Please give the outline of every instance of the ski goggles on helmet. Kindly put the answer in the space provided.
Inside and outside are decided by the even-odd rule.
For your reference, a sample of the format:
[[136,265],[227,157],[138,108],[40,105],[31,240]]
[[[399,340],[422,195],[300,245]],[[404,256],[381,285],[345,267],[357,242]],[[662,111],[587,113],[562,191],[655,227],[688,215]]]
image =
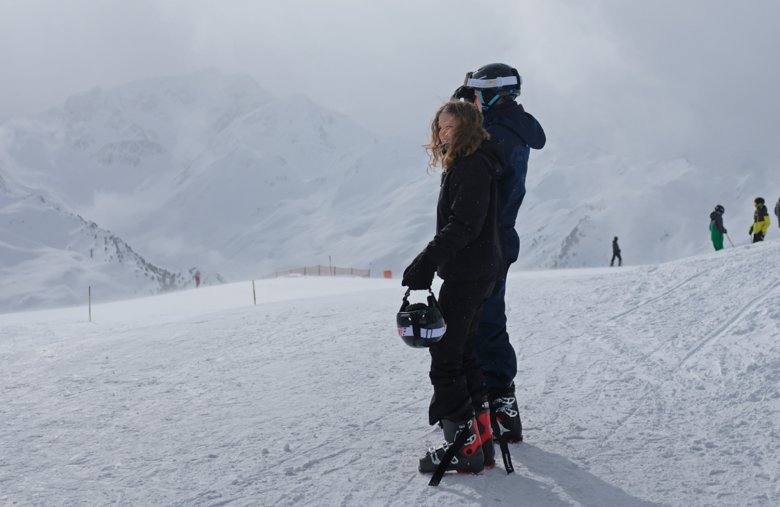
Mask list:
[[[464,79],[464,85],[458,89],[463,91],[463,97],[458,96],[458,98],[464,98],[473,103],[478,95],[484,112],[498,101],[501,97],[511,95],[518,95],[522,83],[522,79],[516,70],[512,69],[513,75],[509,76],[499,76],[494,78],[478,77],[474,77],[475,72],[468,72]],[[466,91],[464,90],[468,90],[469,96],[465,97]]]
[[482,78],[473,78],[473,72],[467,72],[464,82],[465,87],[477,89],[493,89],[519,87],[522,84],[520,76],[507,76],[488,79]]

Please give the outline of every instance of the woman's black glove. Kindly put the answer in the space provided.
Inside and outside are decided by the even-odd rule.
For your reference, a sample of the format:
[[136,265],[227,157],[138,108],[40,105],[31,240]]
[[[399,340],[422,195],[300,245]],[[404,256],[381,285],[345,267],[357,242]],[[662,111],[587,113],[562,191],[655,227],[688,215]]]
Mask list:
[[425,257],[423,252],[416,257],[404,271],[402,279],[401,285],[407,287],[412,290],[423,290],[431,287],[436,270],[436,266],[431,264]]

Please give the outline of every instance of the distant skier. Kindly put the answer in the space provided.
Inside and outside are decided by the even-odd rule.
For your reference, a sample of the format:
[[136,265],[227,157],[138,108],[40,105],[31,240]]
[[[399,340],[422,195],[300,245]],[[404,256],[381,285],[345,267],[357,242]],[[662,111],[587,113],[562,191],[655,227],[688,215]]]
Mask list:
[[778,226],[780,229],[780,198],[778,198],[778,200],[774,209],[774,212],[776,216],[778,219]]
[[196,272],[194,279],[195,277],[196,288],[199,288],[199,286],[201,282],[201,276],[199,270],[198,272]]
[[755,210],[754,215],[754,223],[750,226],[749,234],[752,235],[752,242],[755,243],[763,240],[771,225],[768,210],[762,197],[757,197],[754,201]]
[[725,208],[719,204],[715,206],[714,210],[710,215],[710,223],[709,227],[711,234],[711,240],[716,251],[723,249],[723,238],[727,231],[723,224],[723,219],[722,217],[725,212]]
[[618,244],[618,238],[619,237],[615,236],[612,242],[613,255],[610,264],[611,267],[614,266],[614,262],[617,257],[619,263],[618,266],[622,266],[621,250]]

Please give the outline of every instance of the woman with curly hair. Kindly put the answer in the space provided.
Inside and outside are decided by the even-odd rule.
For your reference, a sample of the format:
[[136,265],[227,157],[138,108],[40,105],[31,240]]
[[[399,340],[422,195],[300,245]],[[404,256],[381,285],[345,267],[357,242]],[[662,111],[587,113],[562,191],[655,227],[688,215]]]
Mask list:
[[426,147],[430,156],[430,165],[442,167],[441,188],[437,205],[436,233],[425,248],[404,271],[402,285],[414,290],[430,289],[435,272],[444,280],[439,293],[439,303],[447,328],[441,340],[430,347],[431,360],[430,377],[434,392],[429,409],[429,423],[442,425],[446,442],[440,447],[431,450],[420,460],[419,471],[432,474],[461,431],[469,432],[465,444],[450,463],[447,469],[475,473],[495,463],[484,379],[472,352],[470,337],[475,333],[482,304],[489,295],[504,263],[498,233],[496,172],[501,160],[500,152],[484,129],[481,111],[471,103],[450,100],[438,109],[431,125],[431,141]]

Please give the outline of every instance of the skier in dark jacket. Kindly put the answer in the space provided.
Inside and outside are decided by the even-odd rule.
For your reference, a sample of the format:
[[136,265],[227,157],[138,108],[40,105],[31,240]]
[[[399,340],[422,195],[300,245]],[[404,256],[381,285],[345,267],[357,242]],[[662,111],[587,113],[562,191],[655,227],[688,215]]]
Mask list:
[[441,107],[433,120],[431,142],[427,147],[431,155],[431,166],[441,165],[443,171],[437,209],[436,235],[404,271],[402,284],[413,290],[429,289],[436,271],[443,280],[439,296],[439,303],[447,328],[441,340],[430,347],[431,361],[430,378],[434,391],[429,410],[429,424],[441,423],[447,445],[429,451],[420,461],[419,471],[432,473],[460,432],[467,431],[469,436],[466,444],[456,455],[450,469],[475,473],[483,469],[488,451],[488,464],[492,465],[494,453],[487,405],[484,409],[482,428],[475,417],[475,404],[479,410],[485,394],[484,378],[472,354],[470,336],[474,333],[480,310],[505,264],[498,236],[496,166],[500,160],[500,153],[483,127],[481,112],[471,104],[452,100]]
[[522,80],[517,70],[507,65],[498,63],[486,65],[466,75],[464,85],[457,89],[453,97],[473,103],[482,109],[484,116],[484,125],[492,140],[499,144],[502,154],[502,162],[497,174],[500,234],[506,262],[489,298],[485,303],[477,333],[474,338],[475,356],[485,376],[494,423],[493,432],[511,442],[523,441],[522,425],[516,400],[514,378],[517,372],[516,353],[509,340],[505,304],[506,274],[510,265],[518,259],[520,243],[515,225],[519,209],[526,193],[526,178],[530,149],[542,149],[546,142],[545,133],[538,121],[515,101],[521,90]]
[[714,210],[710,215],[710,223],[709,227],[711,234],[711,240],[716,251],[723,249],[723,238],[727,231],[723,224],[723,215],[725,212],[725,208],[720,204],[715,206]]
[[612,242],[612,247],[613,253],[610,265],[611,268],[614,264],[614,260],[617,258],[619,263],[618,266],[622,266],[621,250],[618,244],[618,238],[619,237],[615,236]]
[[775,206],[774,211],[775,214],[778,220],[778,226],[780,229],[780,198],[778,198],[778,200]]
[[755,210],[754,215],[754,223],[750,226],[749,234],[752,235],[752,243],[763,241],[763,240],[770,227],[770,219],[768,210],[762,197],[757,197],[754,201]]

